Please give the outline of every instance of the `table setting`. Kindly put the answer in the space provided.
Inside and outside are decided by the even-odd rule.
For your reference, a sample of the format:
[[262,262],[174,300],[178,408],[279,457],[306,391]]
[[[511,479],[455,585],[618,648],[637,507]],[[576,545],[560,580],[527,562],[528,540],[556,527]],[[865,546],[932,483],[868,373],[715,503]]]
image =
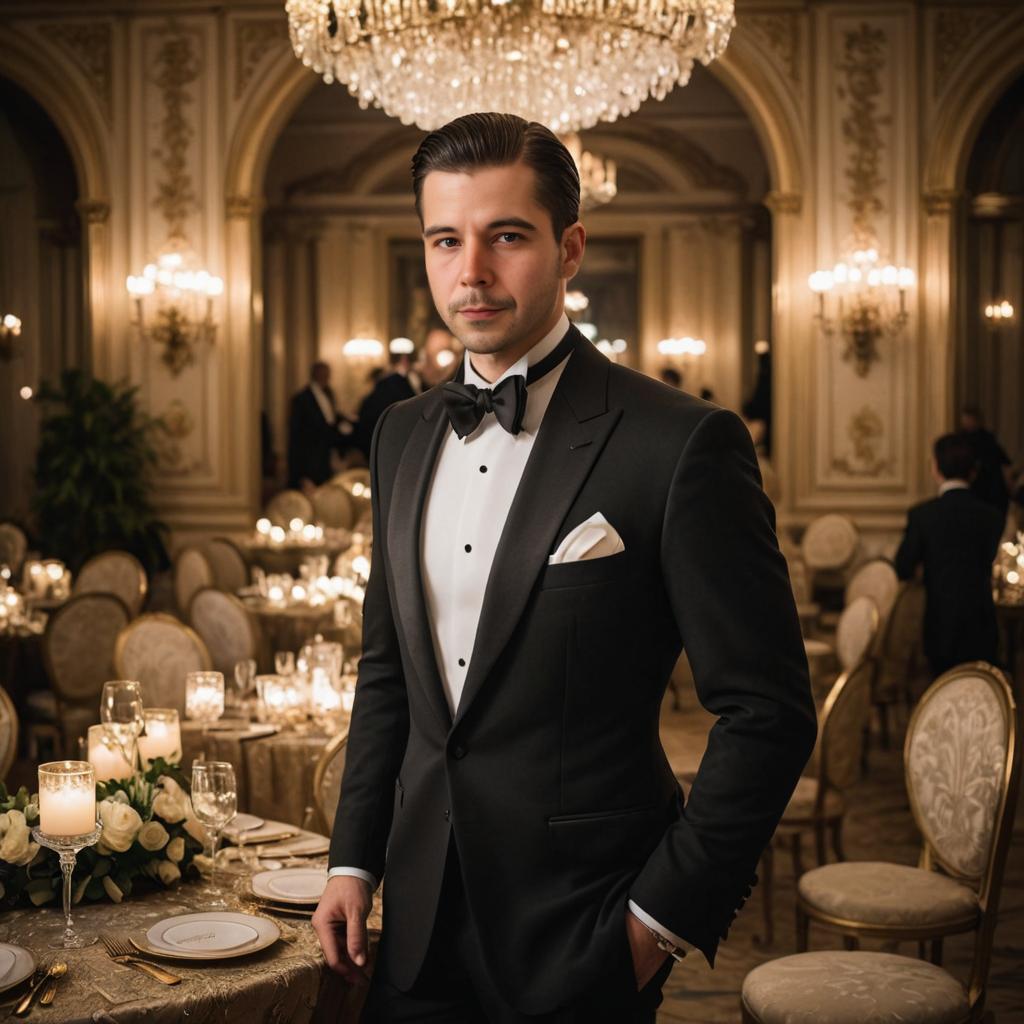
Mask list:
[[302,518],[292,518],[287,526],[275,525],[267,518],[259,518],[256,523],[254,531],[238,540],[249,561],[269,572],[295,572],[304,559],[310,556],[322,555],[333,559],[346,550],[362,535],[340,527],[328,527],[318,524],[305,522]]

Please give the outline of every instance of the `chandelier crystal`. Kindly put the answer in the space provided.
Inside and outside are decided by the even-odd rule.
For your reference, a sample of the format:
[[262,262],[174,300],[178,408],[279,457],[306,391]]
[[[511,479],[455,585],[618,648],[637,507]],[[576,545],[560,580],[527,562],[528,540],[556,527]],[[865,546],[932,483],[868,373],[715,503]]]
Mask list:
[[582,210],[588,211],[611,201],[617,193],[616,166],[614,161],[583,150],[579,135],[575,133],[568,133],[561,138],[573,158],[579,174],[580,182],[580,199]]
[[706,65],[724,53],[734,22],[734,0],[470,0],[366,0],[346,4],[338,0],[286,0],[293,51],[304,64],[321,74],[326,82],[342,81],[364,109],[374,104],[405,123],[430,131],[463,114],[489,110],[512,113],[543,123],[557,133],[577,131],[633,113],[650,95],[662,100],[675,85],[686,85],[695,59]]

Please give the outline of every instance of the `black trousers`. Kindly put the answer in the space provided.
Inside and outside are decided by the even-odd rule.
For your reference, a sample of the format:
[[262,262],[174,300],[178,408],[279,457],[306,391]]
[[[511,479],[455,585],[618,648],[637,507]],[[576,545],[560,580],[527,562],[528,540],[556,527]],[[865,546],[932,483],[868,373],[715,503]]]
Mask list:
[[449,848],[439,908],[424,964],[413,987],[405,993],[390,983],[380,952],[361,1020],[363,1024],[655,1024],[656,1010],[662,1000],[661,989],[675,961],[670,957],[646,987],[638,993],[624,977],[621,1003],[610,1006],[606,992],[592,1002],[585,1001],[541,1016],[527,1016],[511,1008],[492,983],[480,950],[479,938],[467,906],[454,841]]

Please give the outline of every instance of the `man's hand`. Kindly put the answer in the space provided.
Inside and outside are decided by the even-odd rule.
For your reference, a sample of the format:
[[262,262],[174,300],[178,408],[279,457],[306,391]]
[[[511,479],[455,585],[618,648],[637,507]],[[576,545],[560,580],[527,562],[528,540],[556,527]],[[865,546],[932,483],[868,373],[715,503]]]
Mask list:
[[627,934],[632,954],[634,971],[638,991],[644,988],[664,963],[669,954],[658,948],[656,940],[636,916],[627,909],[625,914]]
[[369,983],[365,968],[368,946],[367,941],[366,920],[372,905],[372,895],[367,881],[354,876],[333,876],[329,880],[312,919],[312,924],[329,967],[350,982],[357,984]]

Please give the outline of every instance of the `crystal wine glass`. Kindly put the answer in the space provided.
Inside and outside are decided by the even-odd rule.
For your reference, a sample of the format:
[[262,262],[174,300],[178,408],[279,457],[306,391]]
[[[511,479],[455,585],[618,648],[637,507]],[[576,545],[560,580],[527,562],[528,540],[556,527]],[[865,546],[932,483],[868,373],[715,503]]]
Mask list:
[[223,898],[225,891],[219,883],[217,867],[217,854],[223,829],[235,817],[237,810],[237,785],[233,766],[229,762],[211,761],[193,762],[191,782],[191,798],[194,812],[211,837],[208,849],[211,864],[210,887],[214,899],[205,905],[222,909],[228,905]]
[[295,659],[295,653],[292,651],[277,651],[275,654],[275,671],[278,676],[289,676],[295,673],[296,668]]
[[254,683],[257,667],[256,661],[252,658],[239,660],[234,667],[234,673],[235,685],[239,702],[243,701],[250,696],[255,684]]
[[144,727],[144,713],[140,682],[132,680],[117,680],[106,682],[103,688],[100,707],[100,718],[108,735],[119,747],[125,758],[134,768],[137,764],[137,740]]

